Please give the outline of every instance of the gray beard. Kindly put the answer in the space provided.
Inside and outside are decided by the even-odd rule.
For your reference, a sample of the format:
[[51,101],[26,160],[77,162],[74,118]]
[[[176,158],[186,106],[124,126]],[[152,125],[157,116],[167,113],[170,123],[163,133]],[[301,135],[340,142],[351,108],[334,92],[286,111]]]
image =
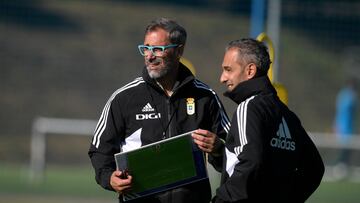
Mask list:
[[152,71],[148,69],[147,68],[148,76],[149,74],[150,78],[155,79],[155,80],[160,79],[166,76],[167,75],[169,75],[171,71],[174,71],[172,70],[174,67],[174,63],[168,62],[165,64],[165,68],[160,70],[161,71]]
[[170,68],[168,67],[166,67],[166,68],[159,71],[152,71],[148,69],[147,70],[150,77],[150,78],[154,79],[158,79],[163,77],[169,73]]
[[[150,78],[155,79],[155,80],[160,79],[167,76],[167,75],[171,74],[171,70],[172,72],[175,66],[175,64],[174,63],[170,61],[166,61],[165,66],[165,68],[164,68],[159,71],[152,71],[147,68],[147,71]],[[159,61],[154,61],[151,63],[155,63]],[[161,59],[157,59],[155,60],[159,60]]]

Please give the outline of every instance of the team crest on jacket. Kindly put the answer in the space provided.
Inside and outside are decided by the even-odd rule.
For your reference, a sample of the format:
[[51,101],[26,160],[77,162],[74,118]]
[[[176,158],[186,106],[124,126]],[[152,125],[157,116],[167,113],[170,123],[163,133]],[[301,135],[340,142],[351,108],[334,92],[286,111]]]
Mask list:
[[186,102],[187,114],[189,115],[193,115],[195,112],[195,104],[194,100],[195,102],[194,98],[187,98],[186,100],[187,104]]

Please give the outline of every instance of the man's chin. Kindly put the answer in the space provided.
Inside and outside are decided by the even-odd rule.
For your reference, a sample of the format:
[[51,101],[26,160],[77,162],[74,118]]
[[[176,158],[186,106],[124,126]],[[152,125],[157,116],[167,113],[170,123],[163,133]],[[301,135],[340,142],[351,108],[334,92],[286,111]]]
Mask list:
[[232,92],[234,88],[230,87],[227,87],[227,92]]
[[158,71],[148,70],[148,75],[149,73],[150,78],[154,79],[158,79],[162,77],[162,74],[159,72]]
[[152,69],[151,67],[147,67],[148,75],[153,79],[159,79],[164,77],[168,74],[168,70],[166,69]]

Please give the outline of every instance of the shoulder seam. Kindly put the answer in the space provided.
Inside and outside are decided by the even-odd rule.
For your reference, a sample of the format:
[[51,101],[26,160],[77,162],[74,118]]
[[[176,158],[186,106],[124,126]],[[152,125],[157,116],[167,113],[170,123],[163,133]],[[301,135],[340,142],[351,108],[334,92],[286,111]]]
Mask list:
[[204,83],[199,80],[195,79],[193,83],[194,83],[195,87],[200,89],[204,89],[208,91],[213,95],[220,110],[221,120],[221,125],[227,134],[230,130],[230,121],[227,115],[226,114],[222,104],[221,103],[221,102],[215,91],[208,86],[208,85]]
[[100,142],[100,138],[106,127],[107,123],[108,114],[110,109],[111,104],[114,98],[121,92],[126,90],[137,86],[145,82],[142,77],[138,77],[131,82],[118,89],[111,95],[103,109],[102,113],[94,131],[94,136],[92,142],[92,143],[97,149],[99,146]]

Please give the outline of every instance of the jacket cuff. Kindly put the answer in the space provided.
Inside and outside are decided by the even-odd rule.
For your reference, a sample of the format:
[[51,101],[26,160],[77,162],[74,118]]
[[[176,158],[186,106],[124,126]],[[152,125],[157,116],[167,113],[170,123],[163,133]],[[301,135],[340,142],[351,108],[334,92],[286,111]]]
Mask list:
[[223,154],[225,145],[225,141],[222,139],[218,137],[216,137],[214,145],[214,150],[211,154],[212,156],[217,157],[221,157]]
[[112,187],[110,183],[110,178],[113,172],[114,171],[108,170],[103,170],[101,173],[101,177],[99,182],[98,182],[103,188],[111,191],[115,191]]

